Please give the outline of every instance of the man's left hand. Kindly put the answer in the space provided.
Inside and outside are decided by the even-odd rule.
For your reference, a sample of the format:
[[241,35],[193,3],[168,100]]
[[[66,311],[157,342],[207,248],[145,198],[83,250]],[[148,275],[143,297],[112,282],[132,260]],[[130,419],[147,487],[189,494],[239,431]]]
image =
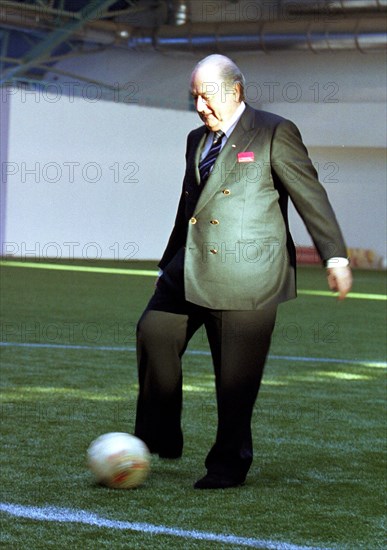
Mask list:
[[351,289],[352,285],[352,272],[350,266],[345,266],[343,267],[333,267],[327,268],[327,275],[329,288],[333,291],[339,293],[338,299],[343,300]]

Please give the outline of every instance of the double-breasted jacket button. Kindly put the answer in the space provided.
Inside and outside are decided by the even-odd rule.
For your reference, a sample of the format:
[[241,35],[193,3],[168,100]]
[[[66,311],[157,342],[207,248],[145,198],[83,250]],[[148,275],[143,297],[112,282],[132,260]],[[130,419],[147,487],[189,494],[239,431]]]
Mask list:
[[215,254],[217,254],[219,252],[215,249],[210,249],[210,253]]
[[225,195],[230,195],[231,193],[232,192],[228,189],[225,189],[221,192]]
[[210,223],[213,225],[218,225],[220,223],[219,220],[215,219],[211,219],[213,220],[210,220]]
[[191,224],[195,224],[197,223],[197,219],[195,217],[191,217],[190,222]]
[[187,191],[185,191],[185,196],[188,197],[189,196],[189,192]]

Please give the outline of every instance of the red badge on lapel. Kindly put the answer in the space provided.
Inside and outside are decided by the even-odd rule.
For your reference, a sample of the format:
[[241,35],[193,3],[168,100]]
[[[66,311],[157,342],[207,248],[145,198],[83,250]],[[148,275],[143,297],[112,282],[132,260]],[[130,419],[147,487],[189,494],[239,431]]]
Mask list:
[[253,162],[255,158],[254,153],[255,152],[241,152],[237,154],[237,159],[239,163],[244,162]]

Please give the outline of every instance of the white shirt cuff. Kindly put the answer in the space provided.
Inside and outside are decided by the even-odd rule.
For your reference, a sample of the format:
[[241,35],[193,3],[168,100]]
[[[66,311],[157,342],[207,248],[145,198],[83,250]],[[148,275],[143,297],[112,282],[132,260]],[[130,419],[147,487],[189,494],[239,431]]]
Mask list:
[[329,268],[338,267],[345,267],[349,265],[349,261],[348,258],[340,257],[335,257],[328,259],[325,264],[325,267]]

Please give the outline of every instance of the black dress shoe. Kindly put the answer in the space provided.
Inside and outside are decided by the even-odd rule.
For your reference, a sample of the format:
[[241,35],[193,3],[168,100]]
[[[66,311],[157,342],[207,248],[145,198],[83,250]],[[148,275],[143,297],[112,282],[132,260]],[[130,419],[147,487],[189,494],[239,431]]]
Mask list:
[[244,479],[239,479],[225,476],[220,474],[212,473],[207,473],[204,477],[198,480],[194,485],[194,489],[224,489],[239,486],[244,483]]

